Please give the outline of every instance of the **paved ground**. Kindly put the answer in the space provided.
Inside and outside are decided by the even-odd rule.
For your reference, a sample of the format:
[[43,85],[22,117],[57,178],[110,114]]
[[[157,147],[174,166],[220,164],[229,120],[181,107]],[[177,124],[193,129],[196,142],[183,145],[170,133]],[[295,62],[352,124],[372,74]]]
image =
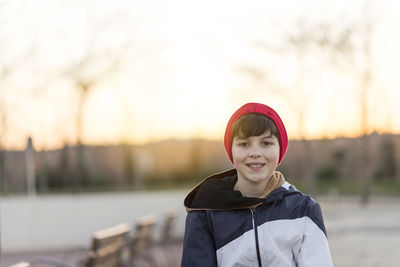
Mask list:
[[[3,255],[0,266],[5,267],[16,263],[22,261],[33,263],[34,262],[38,263],[43,262],[40,257],[44,257],[61,262],[70,266],[82,266],[86,258],[88,250],[84,249],[65,249],[67,250],[43,251],[14,253],[10,253]],[[158,267],[171,267],[180,266],[180,261],[182,248],[181,244],[171,244],[167,246],[157,246],[152,248],[148,253],[148,254],[153,255],[150,260],[148,255],[145,255],[137,257],[134,263],[134,267],[152,267],[154,264]],[[42,264],[38,264],[37,267],[49,267],[49,265]]]
[[334,262],[336,267],[369,267],[375,266],[396,267],[400,266],[400,256],[398,252],[400,245],[400,199],[388,198],[374,198],[370,205],[363,207],[359,205],[358,200],[353,198],[331,199],[324,198],[322,202],[329,241]]
[[[373,198],[371,204],[365,207],[360,206],[356,198],[339,198],[331,197],[318,199],[323,209],[328,236],[332,254],[334,261],[336,267],[378,267],[382,266],[387,267],[400,267],[400,255],[398,251],[400,247],[400,199],[390,198]],[[34,256],[41,255],[52,257],[73,264],[84,256],[84,250],[74,249],[76,250],[49,251],[11,253],[3,254],[1,258],[1,266],[7,266],[13,263],[23,260],[30,261]]]
[[3,254],[1,258],[1,267],[5,267],[16,263],[21,261],[32,262],[36,258],[40,256],[48,257],[54,259],[61,261],[72,266],[76,266],[78,262],[82,261],[86,255],[87,249],[66,249],[64,250],[45,251],[27,252],[16,252]]

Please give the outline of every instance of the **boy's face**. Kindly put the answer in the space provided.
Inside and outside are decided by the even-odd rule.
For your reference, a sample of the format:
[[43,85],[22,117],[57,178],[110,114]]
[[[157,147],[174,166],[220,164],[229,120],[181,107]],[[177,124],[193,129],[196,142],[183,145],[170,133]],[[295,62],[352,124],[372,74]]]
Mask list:
[[238,173],[238,178],[250,183],[253,185],[258,183],[261,185],[266,183],[272,175],[278,164],[280,148],[278,138],[271,135],[269,131],[259,136],[251,136],[247,138],[242,138],[236,135],[233,139],[232,148],[232,154],[234,165]]

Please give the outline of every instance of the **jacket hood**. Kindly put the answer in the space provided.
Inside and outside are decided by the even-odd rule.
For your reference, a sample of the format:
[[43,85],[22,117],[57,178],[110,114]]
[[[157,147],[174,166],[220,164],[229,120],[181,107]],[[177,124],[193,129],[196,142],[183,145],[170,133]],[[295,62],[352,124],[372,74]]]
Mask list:
[[263,203],[275,201],[284,197],[284,195],[296,193],[301,193],[296,190],[289,190],[282,186],[276,189],[265,199],[253,197],[245,197],[239,191],[235,191],[233,188],[237,180],[237,173],[236,169],[231,169],[226,171],[212,175],[206,178],[191,190],[184,200],[184,205],[187,211],[198,210],[234,210],[255,207]]

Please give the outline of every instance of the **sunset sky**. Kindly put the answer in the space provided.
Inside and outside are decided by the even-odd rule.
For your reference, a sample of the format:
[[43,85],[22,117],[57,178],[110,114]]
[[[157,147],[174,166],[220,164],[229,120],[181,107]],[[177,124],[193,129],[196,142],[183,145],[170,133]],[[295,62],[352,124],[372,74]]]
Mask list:
[[[2,145],[8,149],[23,149],[28,136],[32,136],[36,149],[50,149],[60,147],[65,143],[74,144],[76,137],[76,122],[79,94],[73,72],[84,79],[94,79],[95,84],[89,92],[83,115],[83,139],[86,144],[142,143],[171,138],[198,138],[221,139],[229,117],[239,106],[250,101],[263,102],[278,111],[286,125],[290,139],[298,138],[301,129],[306,138],[353,136],[360,134],[360,95],[366,63],[363,36],[366,1],[329,1],[325,0],[291,1],[188,1],[178,0],[122,1],[73,1],[51,0],[31,1],[0,1],[0,136]],[[400,3],[394,0],[370,1],[369,16],[372,27],[370,36],[371,86],[368,97],[368,131],[400,133],[400,121],[397,116],[400,99],[399,79],[400,61]],[[323,33],[334,39],[347,28],[354,32],[349,41],[352,48],[344,53],[336,52],[313,45],[304,50],[288,45],[289,36],[297,36],[302,32],[308,36],[314,33],[313,29],[324,29]],[[299,125],[299,109],[304,112],[304,123]],[[248,73],[249,68],[257,71]]]

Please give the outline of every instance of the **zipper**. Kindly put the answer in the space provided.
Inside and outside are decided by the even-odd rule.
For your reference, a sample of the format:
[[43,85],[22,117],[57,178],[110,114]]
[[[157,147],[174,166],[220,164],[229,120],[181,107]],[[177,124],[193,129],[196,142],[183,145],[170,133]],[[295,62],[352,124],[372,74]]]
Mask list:
[[258,263],[259,267],[262,267],[262,265],[260,251],[259,247],[258,232],[256,222],[256,209],[254,208],[249,209],[251,210],[253,225],[253,227],[255,235],[256,250],[257,254]]

